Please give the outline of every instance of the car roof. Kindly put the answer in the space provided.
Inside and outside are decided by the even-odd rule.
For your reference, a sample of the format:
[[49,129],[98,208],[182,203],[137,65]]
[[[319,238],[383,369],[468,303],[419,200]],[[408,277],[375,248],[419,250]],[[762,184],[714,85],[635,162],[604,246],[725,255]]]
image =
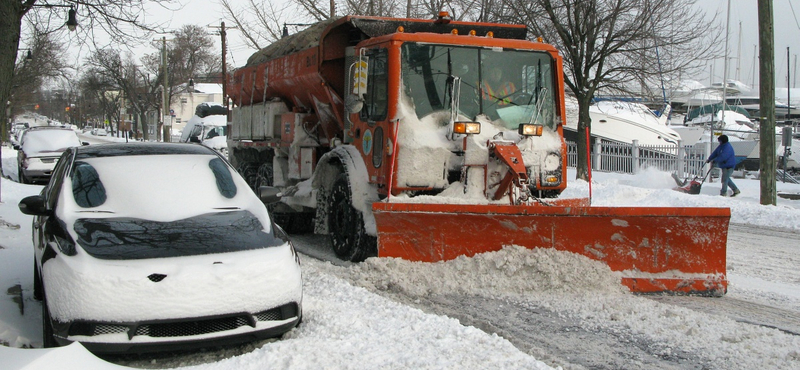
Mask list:
[[27,129],[36,131],[43,130],[63,130],[72,131],[71,129],[59,126],[34,126]]
[[201,145],[191,143],[169,143],[137,142],[135,143],[113,143],[84,146],[76,148],[76,154],[75,159],[81,159],[103,157],[133,156],[146,155],[171,155],[176,154],[181,155],[215,155],[215,152],[211,149]]

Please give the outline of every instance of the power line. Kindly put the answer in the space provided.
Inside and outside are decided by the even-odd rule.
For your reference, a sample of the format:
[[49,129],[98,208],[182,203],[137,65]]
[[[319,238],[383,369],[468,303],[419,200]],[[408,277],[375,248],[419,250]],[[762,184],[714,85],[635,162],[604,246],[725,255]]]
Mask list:
[[796,24],[798,28],[799,30],[800,28],[800,23],[798,23],[798,20],[794,9],[791,1],[788,1],[790,7]]

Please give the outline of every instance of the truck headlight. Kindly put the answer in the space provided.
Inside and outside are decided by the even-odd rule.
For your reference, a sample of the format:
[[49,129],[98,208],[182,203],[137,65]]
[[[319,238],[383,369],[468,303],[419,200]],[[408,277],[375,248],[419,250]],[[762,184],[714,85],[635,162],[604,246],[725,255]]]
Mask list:
[[543,130],[543,125],[525,124],[520,124],[518,128],[518,134],[525,136],[542,136]]
[[480,123],[476,122],[454,122],[453,132],[457,134],[479,134],[481,129]]
[[557,170],[561,165],[561,160],[560,156],[554,153],[549,153],[545,158],[543,162],[543,167],[546,171],[551,172]]

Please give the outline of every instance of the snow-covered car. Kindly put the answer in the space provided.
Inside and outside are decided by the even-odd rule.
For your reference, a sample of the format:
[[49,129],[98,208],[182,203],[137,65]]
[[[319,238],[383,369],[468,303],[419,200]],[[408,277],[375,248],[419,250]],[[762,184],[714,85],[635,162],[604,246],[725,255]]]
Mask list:
[[70,149],[64,153],[54,173],[54,178],[39,195],[24,198],[18,206],[23,213],[33,215],[34,273],[34,297],[42,300],[43,342],[46,347],[78,342],[91,351],[101,353],[150,352],[243,342],[280,336],[300,323],[302,312],[302,282],[298,256],[284,231],[274,225],[264,204],[279,199],[265,187],[261,195],[256,195],[241,176],[216,152],[204,146],[178,143],[110,143]]
[[83,144],[75,132],[69,129],[51,126],[31,127],[25,131],[14,148],[18,150],[17,160],[18,164],[18,177],[20,183],[48,182],[61,154],[69,147],[81,146]]
[[227,145],[227,108],[223,106],[209,103],[202,103],[196,107],[195,115],[189,119],[181,134],[180,142],[188,142],[199,143],[223,153],[223,156],[227,157],[228,150]]
[[19,131],[23,131],[29,128],[29,124],[27,123],[15,123],[12,127],[11,131],[12,135],[16,135]]
[[95,128],[91,130],[91,134],[95,136],[107,136],[108,134],[106,129],[102,128]]

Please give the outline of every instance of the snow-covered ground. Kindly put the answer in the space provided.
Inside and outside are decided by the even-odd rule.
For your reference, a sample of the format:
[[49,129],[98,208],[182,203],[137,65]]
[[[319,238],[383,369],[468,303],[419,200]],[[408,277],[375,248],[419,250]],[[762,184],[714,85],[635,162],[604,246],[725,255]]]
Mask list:
[[[489,368],[514,369],[541,369],[560,366],[575,368],[568,360],[536,350],[537,343],[526,343],[465,325],[457,319],[417,309],[414,304],[444,294],[481,297],[508,307],[549,310],[581,330],[607,332],[621,337],[646,338],[658,358],[681,356],[700,359],[690,363],[713,369],[761,368],[800,369],[800,334],[768,327],[626,293],[606,266],[579,256],[548,250],[532,250],[510,247],[502,251],[440,263],[429,264],[390,259],[371,259],[361,264],[340,266],[306,257],[302,259],[304,282],[304,323],[279,340],[254,344],[254,350],[229,358],[187,358],[177,361],[155,360],[141,367],[169,367],[192,366],[198,369],[250,369],[273,368],[310,369],[472,369]],[[745,300],[800,316],[800,202],[778,198],[778,206],[759,205],[759,181],[751,179],[734,179],[743,193],[735,198],[718,197],[720,182],[704,183],[701,195],[689,195],[670,190],[676,185],[668,173],[646,170],[637,176],[594,172],[592,188],[593,204],[612,206],[657,206],[730,207],[735,226],[750,225],[786,236],[781,242],[768,242],[754,237],[743,242],[728,239],[728,261],[729,293],[723,298],[700,298],[701,302],[724,302]],[[122,368],[92,356],[78,344],[58,349],[41,349],[41,304],[32,298],[32,256],[29,218],[16,209],[20,198],[40,192],[42,186],[22,185],[3,177],[0,207],[0,283],[8,294],[0,299],[0,368],[15,369],[32,362],[34,368],[116,369]],[[15,151],[2,148],[4,175],[16,180]],[[572,181],[566,196],[579,196],[588,193],[586,183]],[[587,343],[583,349],[588,356],[605,357],[604,347]],[[615,367],[643,368],[663,367],[632,359],[630,363]],[[800,185],[777,183],[780,192],[800,193]],[[735,235],[751,235],[738,230]]]

